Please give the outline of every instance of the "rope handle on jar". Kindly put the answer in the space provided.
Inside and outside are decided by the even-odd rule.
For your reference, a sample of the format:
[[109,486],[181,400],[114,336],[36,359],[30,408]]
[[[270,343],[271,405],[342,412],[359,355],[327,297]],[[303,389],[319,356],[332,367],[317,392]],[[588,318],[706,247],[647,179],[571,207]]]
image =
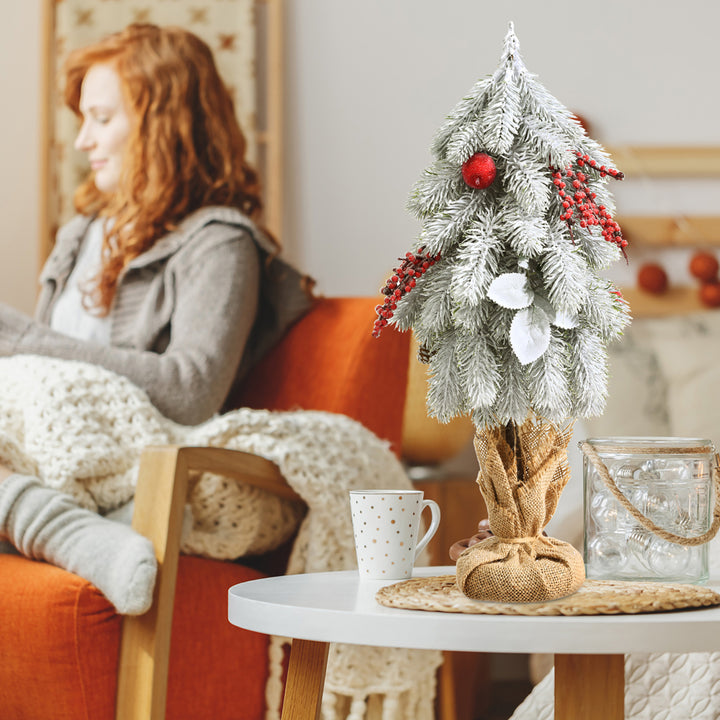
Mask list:
[[586,441],[579,443],[580,449],[589,460],[615,498],[628,512],[631,516],[645,528],[665,540],[680,545],[695,546],[704,544],[714,538],[720,528],[720,458],[715,453],[712,473],[715,496],[715,501],[713,513],[713,521],[708,531],[701,536],[689,538],[672,533],[660,527],[638,510],[625,496],[617,485],[594,447]]

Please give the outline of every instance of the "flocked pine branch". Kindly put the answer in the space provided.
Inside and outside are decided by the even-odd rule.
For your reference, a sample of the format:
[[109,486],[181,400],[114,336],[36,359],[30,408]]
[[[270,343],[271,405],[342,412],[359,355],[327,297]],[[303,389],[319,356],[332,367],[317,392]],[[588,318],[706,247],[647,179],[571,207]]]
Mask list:
[[429,361],[428,413],[444,421],[468,412],[478,427],[521,422],[532,413],[554,422],[601,413],[607,389],[607,343],[619,337],[629,321],[629,308],[615,287],[598,273],[624,254],[626,242],[612,215],[614,207],[607,180],[623,178],[601,146],[587,135],[572,113],[548,92],[525,67],[512,25],[496,72],[478,82],[454,108],[432,144],[433,161],[413,189],[408,207],[422,223],[417,246],[402,259],[383,289],[385,300],[378,306],[374,334],[379,335],[388,324],[415,331],[424,358]]

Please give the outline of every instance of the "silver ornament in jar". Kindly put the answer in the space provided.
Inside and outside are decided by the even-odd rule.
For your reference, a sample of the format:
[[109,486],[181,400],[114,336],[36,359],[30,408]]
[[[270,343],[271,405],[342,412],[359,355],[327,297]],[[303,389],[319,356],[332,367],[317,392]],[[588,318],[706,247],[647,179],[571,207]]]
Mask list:
[[702,583],[708,579],[708,542],[716,533],[720,524],[720,510],[715,509],[714,491],[718,466],[714,444],[708,439],[668,437],[607,437],[587,439],[579,444],[584,456],[584,555],[587,578]]

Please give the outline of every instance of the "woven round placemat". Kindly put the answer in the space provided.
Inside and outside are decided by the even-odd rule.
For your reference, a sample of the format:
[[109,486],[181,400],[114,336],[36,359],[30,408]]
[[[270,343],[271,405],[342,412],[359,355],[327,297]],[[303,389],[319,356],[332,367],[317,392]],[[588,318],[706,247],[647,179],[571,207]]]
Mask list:
[[557,600],[534,603],[506,603],[479,601],[468,598],[457,588],[455,575],[415,578],[381,588],[376,595],[377,602],[384,606],[406,609],[455,613],[510,615],[565,616],[615,614],[630,614],[665,611],[720,605],[720,594],[708,588],[688,584],[616,581],[586,580],[576,593]]

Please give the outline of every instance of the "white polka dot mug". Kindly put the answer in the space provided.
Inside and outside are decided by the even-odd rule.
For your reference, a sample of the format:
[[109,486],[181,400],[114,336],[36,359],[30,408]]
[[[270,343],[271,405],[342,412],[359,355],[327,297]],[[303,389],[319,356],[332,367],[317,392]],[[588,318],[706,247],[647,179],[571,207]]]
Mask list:
[[[350,504],[360,579],[377,579],[399,580],[411,577],[415,558],[424,548],[438,529],[440,518],[440,509],[435,501],[423,499],[423,491],[409,490],[350,490]],[[417,541],[421,514],[425,507],[429,507],[431,512],[431,525],[421,539]]]

